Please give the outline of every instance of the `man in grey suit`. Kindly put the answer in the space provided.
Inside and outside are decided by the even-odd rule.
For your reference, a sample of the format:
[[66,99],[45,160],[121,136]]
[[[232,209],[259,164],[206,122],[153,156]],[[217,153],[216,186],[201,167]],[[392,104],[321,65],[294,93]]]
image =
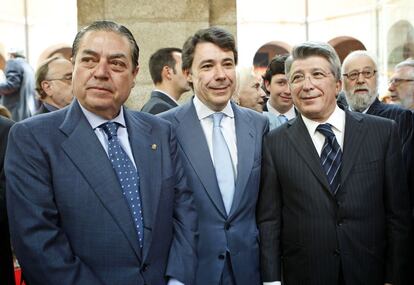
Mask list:
[[306,42],[293,48],[292,55],[286,60],[286,71],[294,103],[301,115],[268,134],[264,141],[262,177],[257,213],[261,244],[262,281],[277,285],[277,280],[289,285],[302,284],[316,285],[357,284],[371,285],[386,284],[407,284],[407,272],[408,250],[410,243],[410,216],[407,186],[396,123],[387,119],[341,110],[336,104],[336,96],[341,89],[340,61],[334,49],[326,43]]
[[158,50],[150,57],[149,66],[150,73],[156,89],[152,91],[150,99],[146,102],[141,111],[153,114],[158,114],[178,106],[177,102],[183,93],[189,91],[190,89],[189,85],[181,69],[182,62],[181,49],[177,48],[163,48]]
[[21,50],[14,50],[9,52],[11,58],[7,61],[5,71],[6,81],[0,84],[0,104],[4,105],[12,114],[12,119],[17,122],[31,116],[36,111],[35,94],[35,78],[33,69],[25,59]]
[[196,261],[195,247],[196,229],[196,214],[193,204],[193,196],[186,184],[174,134],[168,122],[147,114],[128,110],[122,106],[128,97],[139,69],[138,63],[139,49],[132,34],[126,27],[110,21],[97,21],[78,32],[73,44],[73,90],[76,100],[67,108],[34,117],[14,125],[10,132],[5,164],[9,221],[13,246],[26,278],[31,285],[39,284],[109,284],[137,285],[152,284],[193,284]]
[[186,41],[183,48],[183,70],[196,96],[186,104],[161,114],[161,117],[170,120],[176,132],[181,156],[184,160],[185,172],[188,177],[190,187],[193,191],[199,217],[198,267],[196,273],[196,285],[222,284],[255,285],[260,284],[259,265],[258,233],[255,217],[255,209],[258,193],[260,171],[262,138],[268,129],[268,120],[256,111],[236,106],[230,99],[236,87],[236,78],[235,67],[237,63],[237,53],[234,37],[224,29],[212,27],[197,32]]

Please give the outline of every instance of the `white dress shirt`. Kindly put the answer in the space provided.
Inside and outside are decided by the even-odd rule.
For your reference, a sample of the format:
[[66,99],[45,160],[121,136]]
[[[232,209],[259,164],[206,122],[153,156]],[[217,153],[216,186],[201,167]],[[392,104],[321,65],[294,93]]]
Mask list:
[[[345,127],[345,112],[337,106],[336,106],[334,111],[325,123],[329,123],[332,127],[332,131],[334,132],[337,141],[342,151],[343,151],[343,147]],[[320,123],[309,119],[303,116],[302,117],[305,125],[313,142],[319,156],[320,156],[322,151],[323,145],[325,141],[325,136],[321,133],[315,130],[316,129]]]
[[[228,146],[233,165],[233,169],[235,174],[235,180],[237,176],[237,165],[238,161],[237,152],[237,145],[236,136],[234,114],[230,102],[226,106],[221,112],[225,114],[221,121],[221,126],[223,135]],[[216,112],[210,109],[202,102],[195,95],[193,101],[196,111],[197,115],[204,133],[210,153],[211,158],[214,165],[214,159],[212,143],[213,133],[213,118],[209,117]]]
[[93,129],[96,135],[108,156],[108,141],[107,136],[103,129],[98,126],[110,121],[118,123],[120,125],[117,131],[118,138],[120,142],[121,146],[128,156],[132,162],[136,169],[135,162],[129,141],[129,138],[125,122],[123,107],[121,107],[120,111],[117,117],[111,120],[105,119],[93,113],[86,109],[80,104],[79,104],[87,120]]

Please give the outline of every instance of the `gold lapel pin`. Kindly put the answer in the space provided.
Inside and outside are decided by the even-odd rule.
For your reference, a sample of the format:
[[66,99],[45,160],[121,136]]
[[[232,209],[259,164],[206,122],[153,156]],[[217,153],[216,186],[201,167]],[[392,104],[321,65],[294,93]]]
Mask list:
[[157,149],[157,145],[156,144],[152,144],[151,146],[152,150],[156,150]]

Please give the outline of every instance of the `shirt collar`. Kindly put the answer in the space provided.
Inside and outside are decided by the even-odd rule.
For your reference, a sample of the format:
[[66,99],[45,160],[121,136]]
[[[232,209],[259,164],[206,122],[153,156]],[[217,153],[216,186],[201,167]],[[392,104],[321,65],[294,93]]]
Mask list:
[[175,103],[179,104],[177,103],[179,102],[167,93],[159,89],[154,89],[154,91],[161,93],[165,95],[175,102]]
[[105,119],[91,112],[85,108],[79,103],[79,107],[80,106],[83,113],[91,126],[94,130],[103,124],[110,121],[111,122],[115,122],[119,124],[121,126],[125,128],[126,127],[124,115],[123,106],[122,105],[119,113],[114,119],[110,120]]
[[[208,107],[196,96],[194,96],[193,101],[196,111],[199,120],[202,120],[216,112],[212,110]],[[225,114],[227,116],[233,118],[234,114],[234,113],[229,100],[227,104],[225,107],[221,112]]]
[[[327,123],[331,125],[335,130],[343,134],[345,129],[345,112],[336,105],[334,111],[325,123]],[[316,128],[322,123],[314,121],[305,117],[301,115],[306,127],[307,127],[309,133],[313,135],[316,131]]]

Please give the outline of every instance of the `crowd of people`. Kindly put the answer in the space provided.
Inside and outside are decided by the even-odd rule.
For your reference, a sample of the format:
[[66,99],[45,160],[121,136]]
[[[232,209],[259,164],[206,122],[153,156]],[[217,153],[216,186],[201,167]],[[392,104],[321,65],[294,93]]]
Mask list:
[[[237,67],[238,54],[233,34],[219,27],[200,29],[186,40],[182,48],[169,47],[157,50],[150,58],[149,69],[154,86],[149,100],[139,112],[124,107],[139,73],[139,46],[127,27],[111,21],[97,21],[80,30],[73,41],[72,62],[57,56],[50,57],[33,72],[21,54],[7,62],[5,83],[0,83],[0,94],[7,119],[0,116],[1,209],[0,284],[14,284],[12,249],[19,262],[27,285],[39,284],[212,285],[346,285],[414,285],[414,207],[414,61],[409,59],[397,65],[389,83],[392,104],[385,104],[378,99],[379,75],[375,57],[366,51],[353,51],[341,63],[335,50],[326,43],[309,41],[296,45],[289,55],[278,55],[270,62],[264,75],[257,75],[252,68]],[[191,90],[194,96],[182,104],[177,103],[182,94]],[[40,101],[35,112],[36,98]]]

